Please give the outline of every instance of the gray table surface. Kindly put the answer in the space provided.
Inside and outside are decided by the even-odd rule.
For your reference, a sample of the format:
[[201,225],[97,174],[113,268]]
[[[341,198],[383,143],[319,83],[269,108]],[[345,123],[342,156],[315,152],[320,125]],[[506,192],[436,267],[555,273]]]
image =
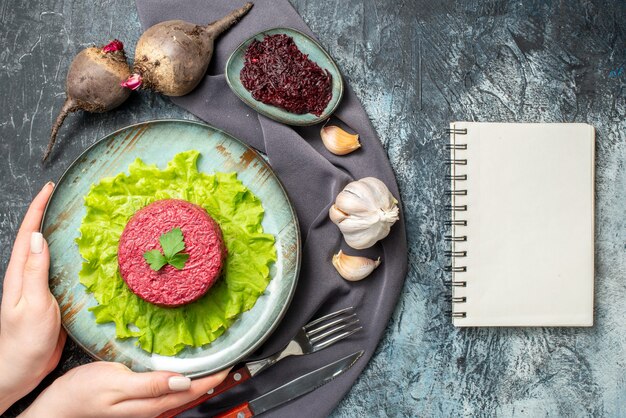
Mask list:
[[[622,1],[546,2],[464,1],[390,1],[292,0],[294,5],[333,56],[362,101],[379,134],[397,174],[407,218],[410,267],[402,297],[377,352],[360,379],[334,413],[336,417],[379,416],[607,416],[626,416],[626,256],[625,204],[626,200],[626,3]],[[443,274],[445,242],[444,141],[440,131],[452,120],[543,122],[588,122],[597,128],[596,194],[596,325],[592,328],[454,329],[445,314]],[[65,74],[73,56],[84,47],[120,36],[131,50],[141,31],[133,0],[92,2],[39,0],[0,1],[0,272],[3,277],[14,237],[29,201],[46,181],[57,179],[70,162],[85,148],[109,132],[132,123],[158,118],[195,118],[166,99],[150,93],[136,94],[122,107],[107,114],[70,116],[62,129],[53,165],[43,170],[39,163],[53,119],[63,103]],[[53,377],[90,359],[69,341],[62,362]],[[32,401],[32,395],[7,412],[7,416],[15,415]]]

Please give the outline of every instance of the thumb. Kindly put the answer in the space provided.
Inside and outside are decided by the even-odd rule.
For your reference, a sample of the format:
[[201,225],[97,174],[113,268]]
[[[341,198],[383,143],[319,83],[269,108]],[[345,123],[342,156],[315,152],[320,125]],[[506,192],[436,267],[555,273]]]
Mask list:
[[191,386],[191,382],[190,378],[180,375],[173,374],[170,372],[143,372],[141,373],[132,373],[126,381],[126,388],[125,392],[128,396],[128,399],[156,398],[174,392],[180,392],[188,390]]
[[24,267],[22,285],[22,295],[28,298],[32,297],[37,298],[49,298],[48,276],[50,260],[48,246],[41,233],[32,231],[30,239],[30,247],[28,257]]

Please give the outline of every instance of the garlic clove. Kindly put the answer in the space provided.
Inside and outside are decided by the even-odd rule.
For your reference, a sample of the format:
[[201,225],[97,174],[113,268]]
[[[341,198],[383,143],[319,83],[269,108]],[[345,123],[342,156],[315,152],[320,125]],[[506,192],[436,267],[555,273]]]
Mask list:
[[346,255],[341,250],[332,257],[332,264],[343,278],[349,281],[358,281],[363,279],[369,275],[374,269],[381,264],[380,257],[376,260],[374,260],[364,257]]
[[368,197],[368,191],[359,186],[354,185],[355,182],[350,183],[340,192],[335,201],[335,205],[337,208],[345,213],[352,215],[361,214],[369,214],[376,206]]
[[361,183],[366,185],[370,192],[373,199],[374,204],[379,207],[388,208],[393,206],[398,203],[394,197],[389,191],[386,185],[380,180],[376,178],[372,177],[367,177],[360,180]]
[[[344,199],[353,200],[349,195],[356,195],[360,200],[360,208],[351,206],[350,209],[369,210],[373,208],[391,209],[398,202],[389,191],[386,185],[379,179],[372,177],[367,177],[348,184],[343,191],[344,195],[337,198],[343,202]],[[343,209],[340,204],[339,207]]]
[[329,210],[329,216],[332,222],[336,224],[338,224],[347,218],[348,216],[346,213],[340,210],[335,206],[337,205],[332,205],[330,209]]
[[321,130],[321,138],[326,148],[332,153],[336,155],[345,155],[350,153],[361,147],[358,134],[351,134],[342,129],[337,126],[324,126]]
[[390,231],[390,225],[379,222],[373,222],[368,225],[368,229],[356,229],[352,231],[346,228],[342,231],[346,242],[349,246],[355,249],[364,249],[372,247],[377,241],[386,237]]

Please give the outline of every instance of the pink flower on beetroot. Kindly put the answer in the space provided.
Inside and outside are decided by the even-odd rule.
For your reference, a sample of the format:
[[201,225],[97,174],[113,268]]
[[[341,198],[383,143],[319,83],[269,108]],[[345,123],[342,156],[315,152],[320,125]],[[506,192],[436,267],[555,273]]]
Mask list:
[[142,84],[142,78],[140,74],[134,73],[128,77],[128,79],[121,83],[121,86],[124,87],[128,88],[132,90],[137,90]]
[[119,50],[123,50],[123,44],[120,40],[115,39],[108,44],[102,47],[102,51],[105,53],[114,52]]

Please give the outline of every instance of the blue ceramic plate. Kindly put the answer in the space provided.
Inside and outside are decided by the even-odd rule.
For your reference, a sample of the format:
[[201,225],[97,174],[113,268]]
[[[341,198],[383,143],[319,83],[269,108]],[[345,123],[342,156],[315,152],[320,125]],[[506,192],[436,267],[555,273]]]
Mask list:
[[[232,53],[227,62],[225,72],[227,82],[234,93],[245,103],[256,111],[270,118],[286,124],[300,126],[313,125],[328,118],[336,109],[343,95],[343,82],[340,72],[332,59],[322,47],[314,40],[303,33],[291,28],[273,28],[259,33],[245,41]],[[251,94],[242,84],[240,78],[240,73],[244,65],[245,52],[250,43],[254,40],[262,41],[265,35],[274,35],[277,34],[285,34],[293,38],[298,48],[323,69],[328,70],[332,77],[332,97],[325,110],[319,117],[309,113],[300,115],[289,112],[281,108],[265,104],[254,99]]]
[[[234,364],[247,357],[259,347],[280,322],[290,302],[295,289],[300,263],[301,246],[297,218],[285,191],[270,167],[257,152],[233,137],[208,125],[189,121],[165,120],[141,123],[124,128],[105,137],[88,149],[76,160],[59,180],[46,210],[42,230],[49,243],[51,256],[50,287],[60,306],[63,324],[69,335],[91,355],[100,360],[122,362],[134,371],[173,370],[194,377],[210,374]],[[265,232],[273,234],[276,238],[277,260],[270,272],[271,280],[264,294],[260,296],[251,310],[244,312],[226,332],[214,342],[198,348],[187,348],[175,356],[170,357],[151,354],[138,347],[134,338],[125,340],[116,339],[114,323],[97,324],[89,308],[96,305],[96,300],[79,281],[78,275],[83,261],[74,240],[78,237],[80,224],[85,214],[83,199],[92,184],[121,172],[127,172],[128,166],[138,157],[148,163],[154,163],[163,168],[175,154],[192,149],[199,151],[198,169],[206,173],[236,171],[240,180],[261,200],[265,210],[265,216],[262,223]]]

